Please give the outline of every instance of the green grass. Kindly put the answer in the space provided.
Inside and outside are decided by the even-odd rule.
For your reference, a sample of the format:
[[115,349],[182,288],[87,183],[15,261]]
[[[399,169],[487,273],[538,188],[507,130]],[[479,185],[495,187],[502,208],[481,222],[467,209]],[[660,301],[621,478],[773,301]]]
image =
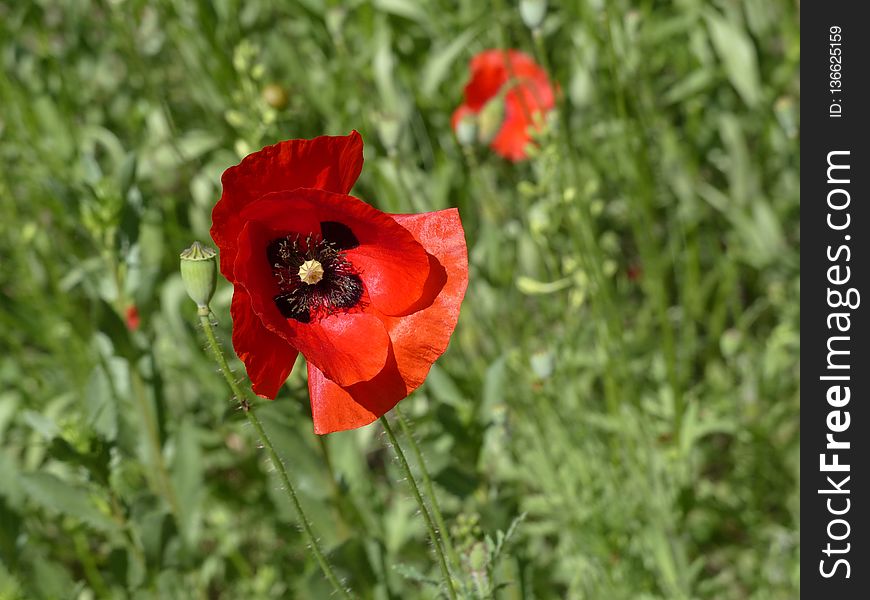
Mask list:
[[[799,27],[797,2],[718,1],[552,1],[537,45],[513,2],[376,0],[272,2],[265,0],[0,2],[0,598],[328,598],[330,593],[269,463],[216,371],[178,274],[178,253],[195,239],[207,242],[211,209],[220,194],[220,173],[249,152],[282,139],[361,131],[367,159],[354,194],[388,212],[417,212],[458,206],[465,224],[471,262],[468,294],[450,347],[422,388],[403,403],[425,457],[462,566],[456,577],[468,596],[507,599],[795,598],[799,592]],[[318,439],[312,432],[302,359],[276,402],[255,407],[336,570],[359,598],[437,598],[439,573],[425,527],[379,424]],[[545,63],[562,90],[561,104],[531,161],[513,165],[480,148],[466,155],[449,129],[473,53],[492,47],[518,47]],[[222,280],[213,304],[223,345],[229,351],[231,286]],[[287,91],[288,105],[275,109],[262,96],[270,83]],[[139,307],[141,328],[128,332],[123,316],[130,305]]]

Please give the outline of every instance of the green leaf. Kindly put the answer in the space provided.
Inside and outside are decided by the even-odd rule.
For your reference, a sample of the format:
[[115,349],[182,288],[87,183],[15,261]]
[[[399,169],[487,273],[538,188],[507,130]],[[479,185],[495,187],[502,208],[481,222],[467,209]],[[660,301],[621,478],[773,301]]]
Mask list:
[[80,587],[72,578],[67,570],[60,564],[52,560],[46,555],[40,555],[31,560],[33,571],[28,582],[28,586],[37,591],[39,597],[45,600],[59,598],[74,598],[78,597],[74,590]]
[[23,500],[23,496],[19,476],[19,468],[11,452],[5,450],[0,447],[0,481],[4,482],[0,489],[0,498],[5,498],[12,507],[19,507]]
[[22,475],[20,481],[25,492],[31,500],[46,509],[78,519],[97,529],[108,532],[115,530],[117,524],[99,507],[107,504],[93,489],[67,482],[52,474],[44,472],[30,472]]
[[11,392],[0,393],[0,440],[2,438],[7,426],[13,419],[19,407],[19,397],[17,393]]
[[506,356],[501,356],[489,366],[485,374],[481,396],[480,411],[480,418],[485,422],[489,422],[493,417],[494,411],[497,406],[504,403],[505,392],[504,387],[507,372],[506,365]]
[[433,395],[440,401],[453,406],[461,406],[464,402],[464,395],[448,374],[437,365],[433,365],[431,369],[424,388]]
[[23,590],[20,583],[13,574],[8,571],[3,562],[0,562],[0,597],[4,600],[19,600],[24,598]]
[[44,439],[49,440],[58,435],[60,430],[53,419],[38,412],[31,410],[25,410],[22,414],[23,421],[35,431],[41,435]]
[[711,10],[706,12],[705,17],[713,44],[731,82],[746,103],[751,106],[755,106],[761,99],[761,92],[762,88],[755,48],[749,35],[745,30],[716,12]]
[[526,276],[519,276],[516,282],[517,288],[523,293],[529,295],[539,295],[552,294],[561,291],[570,287],[572,283],[572,277],[567,277],[551,282],[544,282],[538,281]]
[[378,10],[412,20],[425,27],[430,26],[430,17],[423,9],[421,3],[415,0],[374,0],[373,4]]
[[135,183],[138,165],[137,160],[137,155],[133,152],[128,152],[121,164],[118,173],[118,182],[122,198],[127,199],[129,191]]
[[464,52],[468,46],[477,35],[477,28],[473,27],[466,30],[450,40],[448,44],[432,51],[427,62],[424,66],[420,78],[420,92],[422,96],[429,97],[433,95],[447,76],[450,68],[460,54]]
[[90,426],[108,440],[115,440],[118,430],[118,416],[117,401],[108,377],[102,365],[97,365],[92,371],[85,389],[85,410]]
[[504,550],[515,534],[521,523],[527,518],[527,513],[524,512],[512,520],[506,532],[498,531],[496,541],[492,548],[490,560],[494,566],[498,563]]
[[376,49],[374,54],[372,66],[377,89],[381,98],[382,111],[395,115],[399,114],[402,107],[401,97],[396,85],[395,66],[395,57],[392,47],[392,36],[389,28],[382,20],[377,27],[375,36],[373,41]]
[[[9,507],[4,499],[0,496],[0,567],[5,564],[14,566],[18,559],[19,553],[17,546],[17,541],[21,532],[24,522],[22,515]],[[0,583],[0,590],[2,590],[2,583]],[[0,580],[2,580],[2,574],[0,574]],[[4,598],[1,593],[0,598]]]
[[199,439],[199,432],[190,418],[184,418],[174,435],[175,447],[175,452],[172,468],[171,479],[178,503],[180,521],[179,525],[185,541],[190,545],[194,545],[197,541],[201,521],[200,507],[205,491],[203,484],[203,462]]
[[441,584],[439,580],[430,578],[423,574],[422,572],[412,565],[404,563],[397,563],[391,568],[405,579],[427,585],[438,587]]

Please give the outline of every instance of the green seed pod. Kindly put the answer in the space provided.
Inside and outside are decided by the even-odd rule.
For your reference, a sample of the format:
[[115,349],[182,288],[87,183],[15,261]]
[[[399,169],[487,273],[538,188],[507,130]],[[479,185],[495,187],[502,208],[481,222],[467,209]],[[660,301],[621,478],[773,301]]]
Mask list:
[[519,5],[520,15],[525,25],[530,29],[535,30],[540,26],[545,16],[547,9],[547,0],[521,0]]
[[216,252],[211,248],[204,246],[196,241],[180,254],[180,266],[181,274],[187,293],[197,305],[199,314],[204,315],[209,315],[209,303],[215,291],[217,267],[216,262]]

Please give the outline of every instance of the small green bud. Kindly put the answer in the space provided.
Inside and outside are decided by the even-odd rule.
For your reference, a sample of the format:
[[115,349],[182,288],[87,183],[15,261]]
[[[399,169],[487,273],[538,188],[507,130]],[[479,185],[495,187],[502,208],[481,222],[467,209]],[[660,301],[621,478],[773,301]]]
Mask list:
[[287,107],[289,100],[289,95],[285,88],[277,84],[274,83],[266,85],[261,92],[263,100],[271,107],[277,110],[281,110]]
[[534,30],[539,28],[546,14],[547,8],[547,0],[521,0],[519,5],[520,15],[525,25],[530,29]]
[[180,266],[181,274],[187,293],[196,304],[200,315],[209,315],[209,303],[215,291],[217,266],[216,261],[216,252],[211,248],[204,246],[196,241],[180,254]]
[[458,141],[461,146],[470,146],[474,144],[478,134],[477,119],[475,115],[467,114],[458,121],[456,128],[456,136]]
[[740,331],[732,328],[724,332],[720,338],[720,348],[723,355],[727,358],[734,357],[740,349],[742,338]]
[[542,380],[547,379],[552,375],[555,369],[555,357],[552,352],[544,351],[539,351],[530,356],[530,365],[536,377]]

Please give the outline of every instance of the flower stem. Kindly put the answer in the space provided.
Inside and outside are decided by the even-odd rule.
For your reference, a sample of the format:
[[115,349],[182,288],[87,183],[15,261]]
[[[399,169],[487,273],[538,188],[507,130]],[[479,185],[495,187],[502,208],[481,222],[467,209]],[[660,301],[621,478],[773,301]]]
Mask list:
[[458,566],[459,562],[445,523],[434,489],[431,478],[425,463],[422,452],[414,437],[409,421],[400,410],[397,405],[394,410],[398,418],[400,426],[404,435],[409,441],[413,453],[417,461],[422,477],[425,490],[429,497],[433,516],[438,529],[441,533],[441,538],[449,559],[454,566]]
[[423,516],[438,559],[440,569],[446,584],[448,593],[451,600],[458,600],[448,568],[444,552],[435,524],[423,499],[416,481],[413,476],[406,458],[400,446],[393,430],[385,416],[381,416],[379,420],[384,428],[399,460],[400,465],[409,484]]
[[340,583],[338,578],[324,555],[315,536],[311,525],[302,508],[294,488],[291,483],[285,466],[275,449],[260,420],[252,409],[245,393],[234,378],[233,374],[216,338],[207,308],[199,311],[199,318],[207,339],[208,345],[219,365],[221,373],[239,402],[248,420],[257,433],[278,473],[284,488],[296,511],[309,545],[321,569],[340,597],[351,600],[350,594]]

